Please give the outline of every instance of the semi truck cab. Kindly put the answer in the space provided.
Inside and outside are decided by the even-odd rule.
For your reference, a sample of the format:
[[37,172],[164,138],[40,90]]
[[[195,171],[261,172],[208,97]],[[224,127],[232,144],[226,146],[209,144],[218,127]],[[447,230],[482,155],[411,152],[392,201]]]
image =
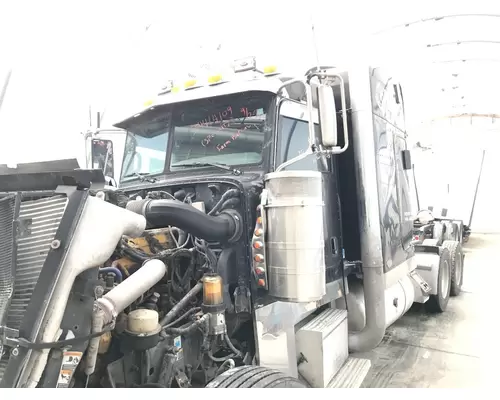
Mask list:
[[[126,132],[119,190],[92,192],[81,185],[54,187],[50,193],[28,193],[29,179],[15,182],[18,194],[7,193],[0,197],[1,215],[22,219],[40,205],[57,207],[56,235],[49,238],[47,250],[37,264],[39,275],[30,275],[31,292],[19,288],[26,267],[17,263],[12,279],[13,299],[3,299],[4,355],[0,360],[0,387],[31,387],[359,387],[371,366],[369,360],[349,355],[373,350],[382,341],[386,328],[405,314],[414,302],[424,303],[431,312],[445,312],[450,295],[458,295],[461,282],[461,242],[413,244],[413,215],[409,175],[411,162],[404,122],[404,109],[401,85],[385,68],[359,64],[349,68],[316,67],[299,77],[283,77],[274,66],[259,68],[254,57],[236,61],[229,72],[168,84],[148,106],[114,126]],[[33,230],[7,230],[0,244],[21,256],[34,238]],[[79,337],[71,350],[78,353],[78,362],[66,369],[66,353],[56,349],[67,344],[71,335]],[[22,234],[26,244],[16,249],[16,235]],[[63,370],[64,382],[57,379]]]

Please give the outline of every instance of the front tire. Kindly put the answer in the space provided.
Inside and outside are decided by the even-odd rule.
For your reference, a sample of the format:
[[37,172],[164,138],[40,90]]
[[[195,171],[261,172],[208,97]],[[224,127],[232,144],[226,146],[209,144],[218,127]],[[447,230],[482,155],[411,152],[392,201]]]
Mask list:
[[282,372],[264,367],[256,366],[241,366],[229,370],[216,377],[216,378],[206,385],[206,388],[307,388],[307,385],[295,378],[288,376]]
[[427,311],[435,313],[441,313],[445,311],[449,302],[451,282],[451,259],[449,250],[445,247],[440,248],[439,268],[437,282],[437,295],[430,295],[429,300],[425,304]]

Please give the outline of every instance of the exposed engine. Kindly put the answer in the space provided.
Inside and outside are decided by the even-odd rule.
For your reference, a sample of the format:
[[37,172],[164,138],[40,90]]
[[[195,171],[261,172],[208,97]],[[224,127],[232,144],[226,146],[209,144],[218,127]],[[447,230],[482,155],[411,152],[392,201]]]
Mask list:
[[236,282],[224,282],[219,272],[229,266],[217,264],[222,252],[240,239],[242,232],[242,216],[232,207],[240,203],[238,189],[227,189],[215,204],[211,204],[208,213],[204,212],[207,206],[205,201],[196,199],[195,193],[180,190],[173,194],[166,191],[148,192],[144,198],[126,201],[126,209],[144,216],[148,227],[140,237],[123,236],[114,254],[100,270],[102,298],[97,299],[93,314],[93,333],[105,332],[91,340],[82,372],[88,380],[85,384],[92,387],[178,387],[203,386],[217,375],[238,364],[251,361],[252,352],[245,341],[234,339],[235,334],[245,321],[250,322],[249,316],[235,315],[228,285],[235,286]]
[[[217,184],[215,190],[206,184],[203,191],[177,190],[173,193],[166,190],[145,193],[132,199],[119,192],[98,192],[88,198],[68,256],[79,246],[79,255],[86,253],[89,262],[78,260],[71,270],[67,264],[60,270],[66,281],[63,290],[56,288],[57,299],[52,299],[42,327],[42,347],[30,342],[26,347],[31,351],[25,370],[25,387],[203,387],[216,376],[237,365],[252,364],[254,354],[250,312],[248,275],[236,266],[245,246],[240,239],[244,235],[242,215],[238,212],[241,202],[239,189]],[[69,303],[63,300],[74,296],[79,275],[96,264],[94,280],[85,279],[87,295],[90,284],[93,295],[92,306],[80,307],[76,312],[86,314],[85,324],[73,328],[89,334],[73,336],[74,331],[60,328],[61,320],[67,319]],[[87,219],[91,217],[117,224],[114,230],[119,236],[104,238],[109,242],[119,243],[109,255],[95,255],[95,241],[79,231],[83,223],[87,224],[85,233],[90,235]],[[9,356],[6,351],[3,361],[5,371]],[[50,364],[55,357],[60,364]],[[101,231],[98,236],[106,236],[107,232]],[[207,201],[203,194],[211,193]],[[101,252],[105,251],[106,245],[101,245]]]

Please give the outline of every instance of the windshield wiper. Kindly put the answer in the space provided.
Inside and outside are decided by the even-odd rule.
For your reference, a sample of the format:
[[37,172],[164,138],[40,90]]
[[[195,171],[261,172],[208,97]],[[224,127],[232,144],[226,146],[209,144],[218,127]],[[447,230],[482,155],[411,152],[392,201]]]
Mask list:
[[153,177],[149,177],[147,176],[151,174],[134,172],[135,173],[128,174],[124,176],[124,178],[133,177],[137,177],[142,182],[146,182],[153,183],[157,182],[157,179]]
[[213,162],[197,162],[193,163],[182,163],[172,164],[172,167],[196,167],[211,166],[226,170],[232,172],[233,174],[238,176],[242,174],[242,171],[225,164]]

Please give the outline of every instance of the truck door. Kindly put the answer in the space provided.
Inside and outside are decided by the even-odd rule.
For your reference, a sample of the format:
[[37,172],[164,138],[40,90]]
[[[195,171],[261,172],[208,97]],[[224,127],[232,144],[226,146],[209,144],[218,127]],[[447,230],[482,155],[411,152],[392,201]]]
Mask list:
[[[341,234],[340,201],[338,193],[338,185],[335,164],[335,160],[318,154],[312,154],[295,163],[288,166],[284,170],[309,170],[323,172],[325,207],[325,247],[326,283],[332,282],[342,278],[343,260],[341,246]],[[275,167],[301,154],[307,149],[309,132],[308,121],[308,114],[305,105],[292,101],[286,100],[280,105],[279,114],[278,132]],[[316,122],[316,127],[319,131],[319,126]]]

